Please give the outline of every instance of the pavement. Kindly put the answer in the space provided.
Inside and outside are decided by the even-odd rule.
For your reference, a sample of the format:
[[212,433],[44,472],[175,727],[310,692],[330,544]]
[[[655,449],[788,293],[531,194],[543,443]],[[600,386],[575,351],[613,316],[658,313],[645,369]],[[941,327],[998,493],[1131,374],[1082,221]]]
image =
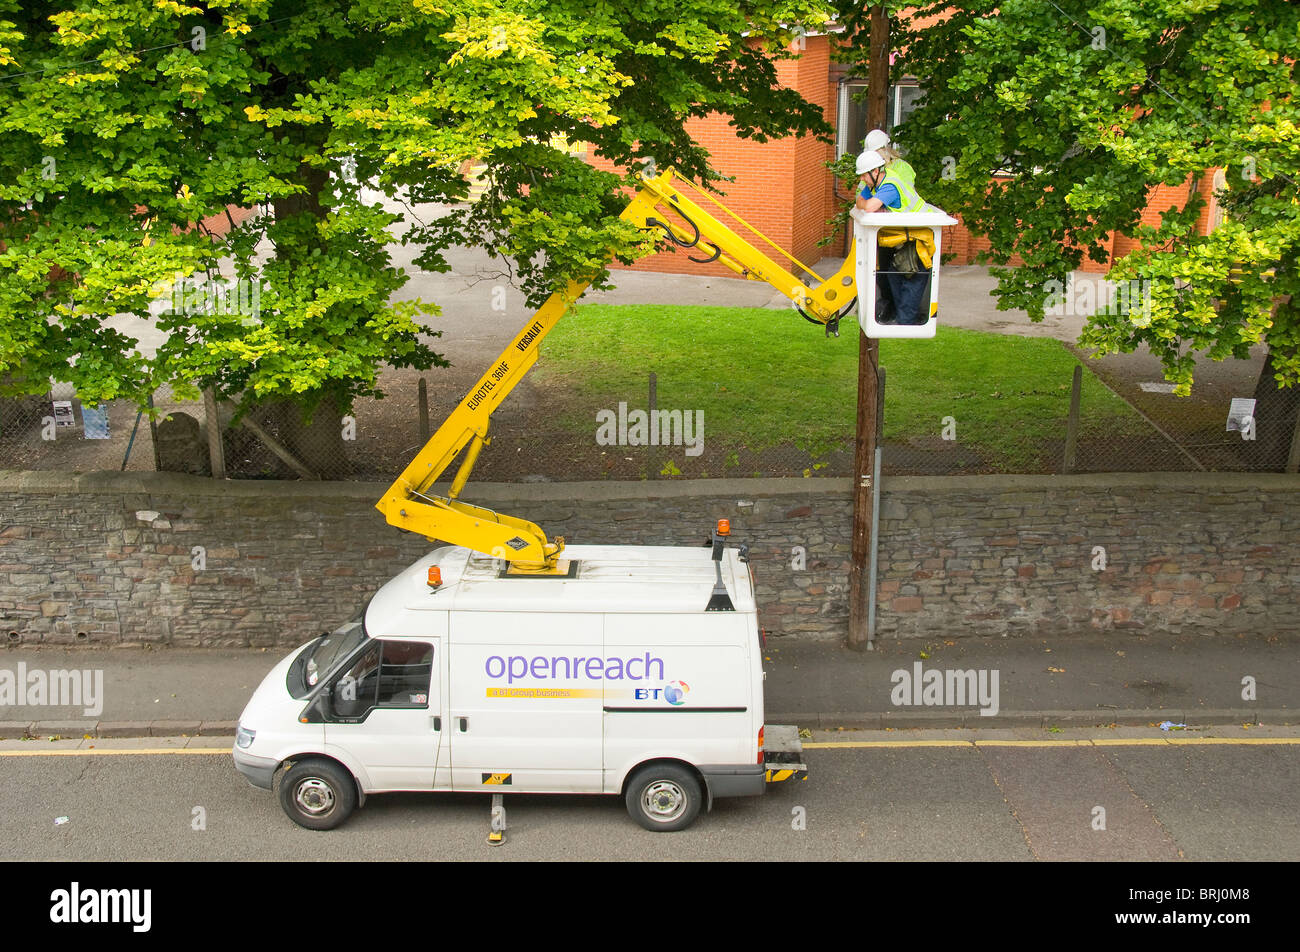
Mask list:
[[[938,729],[1032,728],[1046,731],[1112,725],[1146,728],[1159,737],[1216,725],[1295,725],[1300,719],[1300,643],[1285,636],[1222,637],[1141,636],[1108,632],[1055,639],[917,639],[880,641],[872,651],[851,650],[833,642],[772,640],[764,648],[766,721],[822,730],[933,728]],[[24,672],[66,670],[102,672],[102,691],[94,707],[15,706],[0,691],[0,738],[128,738],[232,735],[243,707],[264,676],[290,649],[75,648],[24,646],[5,649],[0,656],[0,685]],[[929,672],[973,671],[982,694],[946,704],[910,684],[919,671],[922,686]]]

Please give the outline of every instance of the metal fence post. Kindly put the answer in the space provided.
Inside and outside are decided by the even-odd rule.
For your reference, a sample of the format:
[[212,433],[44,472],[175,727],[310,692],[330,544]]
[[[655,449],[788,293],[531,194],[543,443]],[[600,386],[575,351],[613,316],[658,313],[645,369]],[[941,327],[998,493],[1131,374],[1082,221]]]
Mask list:
[[420,377],[418,383],[418,406],[420,439],[427,444],[430,436],[430,425],[426,378]]
[[1294,474],[1300,471],[1300,407],[1298,407],[1292,437],[1285,469],[1285,473]]
[[210,387],[204,390],[204,403],[207,428],[207,437],[212,475],[214,479],[226,479],[226,474],[220,416],[214,389]]
[[873,459],[872,494],[872,531],[868,573],[867,650],[875,650],[879,531],[880,482],[882,452],[885,381],[885,367],[878,367],[876,438]]
[[653,371],[649,371],[649,380],[646,445],[645,448],[647,474],[649,478],[655,478],[661,474],[655,469],[656,452],[652,444],[651,434],[654,430],[655,412],[657,408],[657,374]]
[[1069,412],[1067,422],[1066,437],[1062,470],[1063,474],[1068,474],[1073,472],[1076,466],[1077,440],[1079,423],[1082,370],[1081,365],[1076,364],[1073,373]]
[[[149,424],[152,448],[156,472],[162,471],[160,453],[158,439],[158,431],[156,418],[151,412],[149,416]],[[154,409],[154,402],[152,391],[147,398],[147,405],[151,411]]]

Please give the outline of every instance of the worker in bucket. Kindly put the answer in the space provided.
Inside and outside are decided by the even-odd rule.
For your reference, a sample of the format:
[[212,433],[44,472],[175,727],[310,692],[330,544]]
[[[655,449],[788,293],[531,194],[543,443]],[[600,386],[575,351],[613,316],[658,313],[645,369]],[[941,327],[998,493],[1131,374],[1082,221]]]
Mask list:
[[[921,325],[928,320],[927,296],[930,285],[929,269],[919,260],[915,240],[904,240],[887,245],[883,228],[877,259],[877,278],[876,320],[880,323],[896,323],[902,325]],[[876,151],[864,151],[857,159],[856,168],[861,189],[855,203],[857,208],[867,212],[922,212],[926,204],[911,183],[886,165],[884,158]]]
[[864,143],[864,151],[875,151],[885,160],[886,170],[894,172],[910,184],[914,186],[915,178],[915,171],[901,156],[890,139],[887,133],[876,128],[867,134]]

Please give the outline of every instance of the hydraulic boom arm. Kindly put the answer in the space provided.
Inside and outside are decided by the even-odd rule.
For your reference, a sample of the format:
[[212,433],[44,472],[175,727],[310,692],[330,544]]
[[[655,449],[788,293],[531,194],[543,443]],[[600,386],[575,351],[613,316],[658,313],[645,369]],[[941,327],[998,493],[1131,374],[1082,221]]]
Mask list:
[[[458,498],[488,437],[489,417],[538,359],[540,342],[585,291],[591,282],[574,281],[563,291],[552,294],[465,397],[376,504],[391,525],[507,560],[516,572],[554,575],[566,571],[558,559],[565,545],[562,536],[551,541],[537,524],[463,502]],[[806,284],[683,194],[669,170],[644,182],[620,217],[643,228],[659,228],[677,247],[701,249],[708,257],[690,259],[703,263],[718,261],[745,278],[764,281],[787,296],[805,318],[835,331],[840,317],[849,311],[856,297],[853,250],[837,273],[824,280],[771,243],[773,248],[818,282],[814,287]],[[446,495],[433,494],[432,487],[463,450],[464,456]],[[681,222],[668,220],[661,208],[673,211]]]

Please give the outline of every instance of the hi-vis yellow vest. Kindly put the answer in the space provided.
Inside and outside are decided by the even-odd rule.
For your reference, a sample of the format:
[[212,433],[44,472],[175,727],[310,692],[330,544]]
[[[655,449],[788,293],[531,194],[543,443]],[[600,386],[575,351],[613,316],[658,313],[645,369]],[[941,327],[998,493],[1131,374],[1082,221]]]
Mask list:
[[909,183],[914,186],[915,178],[915,171],[906,161],[900,158],[888,163],[886,167],[886,173],[893,171]]
[[[934,251],[933,236],[929,228],[908,229],[893,227],[880,229],[878,236],[878,244],[883,247],[897,247],[908,240],[916,240],[918,255],[924,267],[931,268]],[[888,167],[882,184],[893,184],[898,190],[900,197],[900,207],[896,210],[902,212],[920,212],[924,210],[925,203],[911,183]]]
[[918,193],[913,185],[895,171],[887,167],[885,176],[881,184],[893,184],[900,194],[900,207],[895,211],[904,212],[919,212],[923,210],[925,203]]

